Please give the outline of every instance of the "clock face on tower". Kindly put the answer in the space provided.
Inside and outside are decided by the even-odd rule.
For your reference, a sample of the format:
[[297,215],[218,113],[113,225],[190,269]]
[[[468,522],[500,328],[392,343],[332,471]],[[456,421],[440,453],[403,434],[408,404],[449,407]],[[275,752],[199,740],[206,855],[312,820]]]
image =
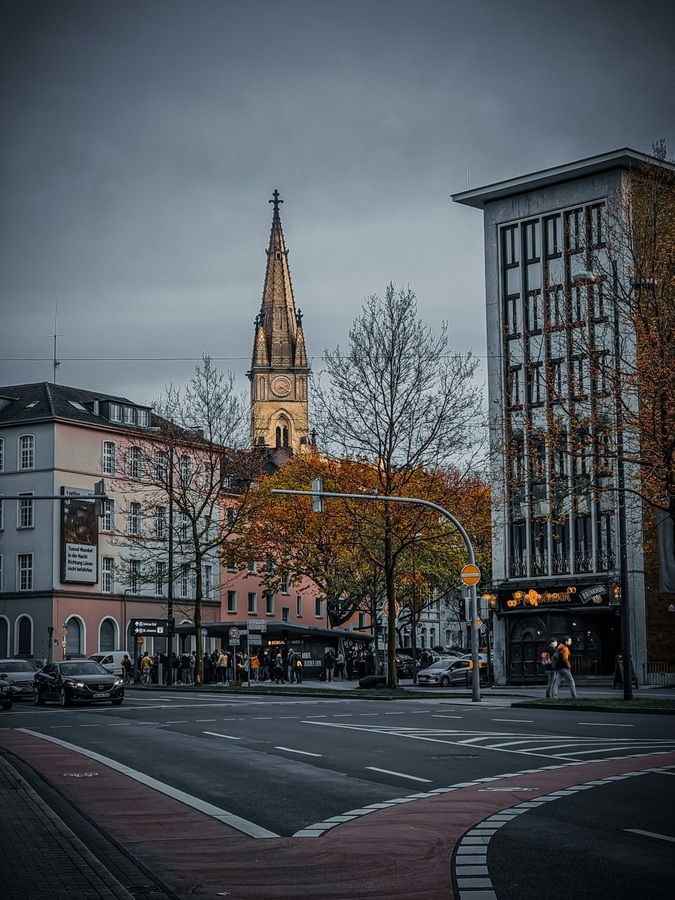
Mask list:
[[272,379],[271,388],[275,396],[282,397],[287,397],[291,392],[292,386],[291,379],[285,375],[279,375]]

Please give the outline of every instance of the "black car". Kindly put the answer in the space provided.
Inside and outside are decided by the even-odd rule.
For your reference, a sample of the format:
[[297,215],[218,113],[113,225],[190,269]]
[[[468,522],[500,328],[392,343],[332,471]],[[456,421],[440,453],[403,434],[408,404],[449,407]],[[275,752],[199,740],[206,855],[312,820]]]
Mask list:
[[0,707],[5,710],[11,710],[13,703],[13,699],[14,689],[10,682],[0,677]]
[[34,665],[25,660],[17,659],[0,659],[0,679],[5,679],[11,683],[14,689],[14,699],[17,700],[23,697],[32,697],[34,688],[34,677],[36,673],[36,669]]
[[43,669],[35,674],[34,683],[34,703],[41,706],[48,700],[58,701],[64,707],[79,702],[109,701],[114,705],[120,705],[124,698],[123,679],[110,673],[98,663],[90,660],[49,662]]

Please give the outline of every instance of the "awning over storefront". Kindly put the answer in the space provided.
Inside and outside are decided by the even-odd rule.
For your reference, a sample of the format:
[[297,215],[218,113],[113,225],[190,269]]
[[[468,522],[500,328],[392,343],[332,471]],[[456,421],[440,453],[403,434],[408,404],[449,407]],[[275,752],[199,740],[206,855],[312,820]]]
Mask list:
[[[229,638],[231,628],[237,628],[241,636],[245,636],[250,628],[257,634],[262,633],[269,640],[279,640],[283,639],[296,640],[303,638],[314,639],[342,639],[352,643],[360,642],[369,643],[373,641],[372,635],[362,631],[353,631],[341,628],[335,628],[329,629],[284,622],[276,620],[242,620],[240,621],[214,622],[202,622],[201,627],[204,636],[214,638]],[[175,633],[179,635],[193,635],[195,628],[194,623],[183,623],[175,625]],[[261,625],[266,626],[263,632]]]

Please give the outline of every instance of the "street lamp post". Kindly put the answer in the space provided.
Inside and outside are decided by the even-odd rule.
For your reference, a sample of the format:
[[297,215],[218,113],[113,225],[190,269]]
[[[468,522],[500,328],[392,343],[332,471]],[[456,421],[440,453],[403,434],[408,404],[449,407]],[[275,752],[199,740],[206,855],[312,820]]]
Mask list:
[[416,634],[418,617],[417,614],[417,596],[416,583],[415,560],[415,542],[424,536],[420,533],[416,533],[413,539],[412,552],[412,572],[413,582],[411,619],[412,621],[411,642],[413,662],[413,684],[418,685],[417,676],[416,653],[417,645]]

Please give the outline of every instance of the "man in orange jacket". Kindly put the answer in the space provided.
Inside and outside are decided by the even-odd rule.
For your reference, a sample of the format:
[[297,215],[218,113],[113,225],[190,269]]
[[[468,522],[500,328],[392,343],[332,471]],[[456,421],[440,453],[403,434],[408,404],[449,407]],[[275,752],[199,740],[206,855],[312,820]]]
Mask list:
[[571,672],[570,649],[572,642],[572,638],[566,635],[559,644],[557,648],[558,654],[558,662],[553,683],[552,694],[553,699],[558,699],[558,692],[561,682],[564,681],[569,686],[572,698],[577,699],[577,694],[575,682]]

